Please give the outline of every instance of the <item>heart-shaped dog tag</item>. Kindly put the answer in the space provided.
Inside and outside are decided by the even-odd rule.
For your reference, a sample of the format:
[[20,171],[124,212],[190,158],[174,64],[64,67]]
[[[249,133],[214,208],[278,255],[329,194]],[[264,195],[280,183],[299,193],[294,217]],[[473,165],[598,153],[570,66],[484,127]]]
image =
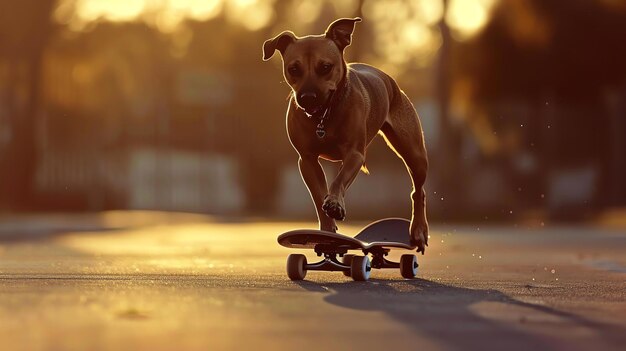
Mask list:
[[316,135],[317,133],[318,138],[323,138],[325,135],[325,131],[321,129],[317,129],[316,131]]

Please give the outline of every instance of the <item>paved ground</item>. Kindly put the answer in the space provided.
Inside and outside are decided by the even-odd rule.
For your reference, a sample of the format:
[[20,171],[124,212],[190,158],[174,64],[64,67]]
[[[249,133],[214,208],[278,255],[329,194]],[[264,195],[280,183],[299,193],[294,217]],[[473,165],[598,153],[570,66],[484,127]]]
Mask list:
[[[282,231],[313,225],[309,223],[226,222],[196,215],[110,212],[97,215],[0,217],[0,338],[3,350],[96,350],[339,349],[395,349],[452,350],[457,349],[556,350],[623,350],[626,337],[626,231],[584,227],[549,227],[531,228],[509,227],[433,226],[430,249],[420,258],[420,279],[402,280],[397,271],[374,271],[370,282],[356,283],[338,273],[309,273],[305,282],[289,282],[284,272],[284,260],[291,251],[276,245],[275,236]],[[346,233],[355,234],[360,223],[342,226]]]

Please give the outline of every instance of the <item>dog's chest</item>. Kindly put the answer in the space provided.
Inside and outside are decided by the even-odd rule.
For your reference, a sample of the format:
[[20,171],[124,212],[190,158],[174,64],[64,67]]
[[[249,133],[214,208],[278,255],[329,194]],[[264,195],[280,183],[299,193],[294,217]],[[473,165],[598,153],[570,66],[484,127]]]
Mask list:
[[309,142],[310,148],[318,152],[323,158],[331,160],[342,160],[344,155],[343,148],[342,146],[345,145],[345,137],[335,128],[327,128],[323,137],[319,137],[316,133],[312,133]]

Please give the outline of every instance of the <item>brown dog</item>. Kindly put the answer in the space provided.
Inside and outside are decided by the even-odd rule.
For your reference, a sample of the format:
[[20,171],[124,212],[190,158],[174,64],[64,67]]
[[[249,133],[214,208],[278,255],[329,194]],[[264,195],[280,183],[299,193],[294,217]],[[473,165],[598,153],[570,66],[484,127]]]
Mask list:
[[[414,189],[411,195],[413,208],[410,232],[412,242],[418,246],[417,251],[423,254],[428,242],[428,227],[425,208],[425,193],[423,189],[428,163],[421,124],[412,104],[393,79],[381,71],[369,65],[358,63],[346,64],[343,55],[345,48],[350,45],[355,23],[360,22],[360,18],[335,20],[322,35],[313,35],[300,38],[288,30],[266,41],[263,46],[263,60],[269,60],[277,49],[282,55],[284,77],[292,89],[287,115],[287,129],[290,140],[300,157],[298,163],[301,174],[315,204],[321,230],[336,232],[336,221],[345,219],[344,195],[362,167],[366,172],[365,162],[366,148],[378,132],[382,133],[388,144],[403,160],[412,179]],[[342,161],[342,167],[328,190],[324,171],[319,162],[319,157],[333,161]]]

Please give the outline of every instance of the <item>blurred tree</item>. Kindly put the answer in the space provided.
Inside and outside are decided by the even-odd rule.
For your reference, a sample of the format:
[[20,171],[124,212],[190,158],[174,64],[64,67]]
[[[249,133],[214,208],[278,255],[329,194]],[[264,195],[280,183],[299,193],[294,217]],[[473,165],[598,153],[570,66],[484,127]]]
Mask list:
[[7,99],[9,116],[10,142],[6,148],[0,155],[0,201],[12,208],[20,208],[27,207],[31,200],[37,161],[36,128],[41,111],[41,91],[42,69],[44,53],[54,28],[51,21],[51,16],[56,0],[25,0],[19,1],[1,0],[0,5],[0,58],[8,67],[9,76],[7,90],[9,95]]
[[[472,40],[454,45],[454,74],[458,93],[474,107],[473,117],[486,115],[490,123],[484,134],[498,133],[500,144],[497,153],[504,157],[502,166],[515,181],[532,190],[522,192],[535,205],[541,202],[539,194],[546,194],[550,173],[560,168],[590,166],[599,172],[596,184],[596,206],[603,206],[609,196],[612,176],[610,172],[611,156],[617,151],[611,149],[611,121],[606,99],[611,91],[620,91],[626,84],[626,49],[626,7],[601,0],[574,0],[565,2],[558,0],[514,0],[500,2],[483,32]],[[538,163],[530,174],[520,178],[511,162],[523,159],[525,154]],[[509,134],[518,140],[513,148],[507,147],[504,135]],[[519,114],[519,106],[529,106],[530,112]]]
[[439,193],[447,199],[444,206],[447,217],[453,215],[460,207],[464,198],[464,185],[465,177],[460,177],[460,167],[461,135],[457,125],[452,122],[450,111],[451,67],[451,47],[453,43],[449,27],[445,20],[449,5],[449,0],[442,0],[443,12],[438,25],[441,37],[441,43],[436,64],[436,71],[435,92],[439,113],[438,117],[440,134],[438,147],[438,158],[431,158],[430,162],[438,172],[435,176],[439,179],[440,183]]
[[261,61],[261,45],[267,37],[267,30],[251,32],[242,26],[230,23],[221,15],[209,21],[188,21],[186,24],[193,34],[186,53],[181,59],[181,68],[188,70],[201,71],[220,80],[216,89],[225,93],[223,97],[208,104],[206,112],[211,120],[208,134],[212,141],[212,151],[234,157],[238,163],[238,181],[244,194],[247,211],[268,213],[272,211],[278,191],[280,174],[289,157],[291,149],[284,131],[284,111],[288,90],[278,84],[268,87],[262,82],[280,82],[281,78],[265,63]]

